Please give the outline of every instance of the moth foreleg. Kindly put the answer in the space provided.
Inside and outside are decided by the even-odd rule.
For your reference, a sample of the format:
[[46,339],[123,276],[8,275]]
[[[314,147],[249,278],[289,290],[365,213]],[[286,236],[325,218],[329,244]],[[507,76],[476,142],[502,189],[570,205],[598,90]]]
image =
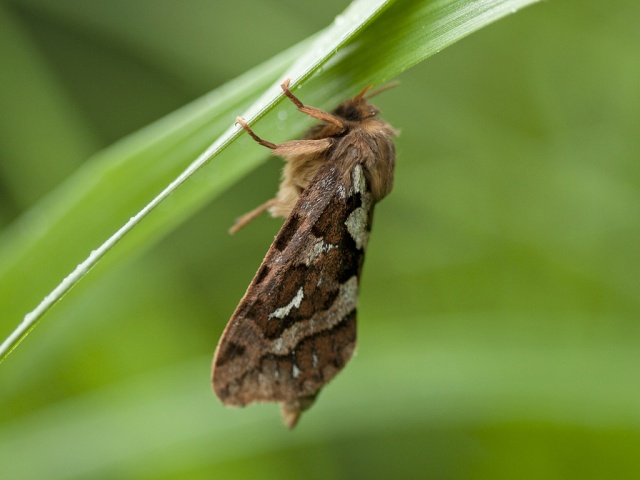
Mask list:
[[328,138],[309,140],[297,140],[289,141],[278,144],[267,141],[261,138],[256,134],[252,130],[245,121],[241,117],[237,117],[237,121],[248,134],[258,143],[273,150],[273,154],[286,158],[293,155],[303,155],[318,154],[327,150],[332,144],[332,140]]
[[264,140],[254,133],[253,131],[245,121],[244,119],[238,116],[236,119],[237,123],[240,124],[243,129],[259,144],[271,149],[275,149],[277,144]]
[[272,206],[278,202],[275,198],[268,201],[251,211],[245,214],[238,218],[233,226],[229,230],[230,235],[236,233],[250,222],[259,216]]
[[320,139],[296,140],[284,142],[276,145],[272,152],[275,155],[281,156],[286,159],[293,156],[304,156],[321,154],[328,150],[334,142],[331,138],[322,138]]
[[281,85],[281,87],[284,93],[296,106],[298,110],[314,118],[337,126],[342,132],[346,127],[345,123],[339,118],[330,113],[314,107],[304,105],[289,89],[290,80],[287,76]]

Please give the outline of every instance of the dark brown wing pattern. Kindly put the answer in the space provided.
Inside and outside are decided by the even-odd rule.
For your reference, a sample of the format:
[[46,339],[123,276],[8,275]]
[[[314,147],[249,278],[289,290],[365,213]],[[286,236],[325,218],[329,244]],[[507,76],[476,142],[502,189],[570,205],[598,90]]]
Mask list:
[[346,174],[329,161],[319,171],[311,185],[305,190],[271,246],[262,264],[227,326],[216,351],[213,364],[213,386],[216,394],[227,405],[243,406],[253,402],[280,402],[286,425],[293,427],[302,412],[312,404],[320,389],[342,369],[354,351],[356,339],[356,313],[359,279],[372,219],[373,207],[370,191],[361,165],[357,165]]

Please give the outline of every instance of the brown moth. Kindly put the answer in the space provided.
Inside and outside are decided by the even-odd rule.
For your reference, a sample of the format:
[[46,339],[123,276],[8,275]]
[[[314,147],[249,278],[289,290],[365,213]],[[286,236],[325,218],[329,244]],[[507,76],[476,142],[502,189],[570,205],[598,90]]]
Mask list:
[[213,389],[225,405],[242,406],[255,402],[279,402],[287,428],[295,426],[302,412],[311,406],[322,387],[343,368],[354,352],[356,341],[356,314],[359,278],[371,228],[374,205],[392,190],[395,161],[394,136],[398,134],[388,123],[377,117],[379,110],[364,97],[370,86],[357,96],[342,103],[331,113],[305,105],[290,92],[288,77],[281,86],[286,96],[304,113],[322,122],[309,130],[303,139],[274,144],[258,137],[240,116],[237,121],[252,138],[286,160],[280,187],[276,197],[240,218],[230,232],[235,232],[267,209],[273,217],[287,217],[252,282],[223,332],[213,360]]

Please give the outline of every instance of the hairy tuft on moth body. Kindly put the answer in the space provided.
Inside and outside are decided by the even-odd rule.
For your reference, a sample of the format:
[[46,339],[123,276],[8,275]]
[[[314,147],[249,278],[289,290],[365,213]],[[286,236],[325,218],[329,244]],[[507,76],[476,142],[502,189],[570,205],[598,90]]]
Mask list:
[[299,110],[321,122],[307,131],[304,139],[275,144],[258,137],[241,117],[236,120],[256,142],[272,150],[272,154],[283,157],[286,162],[277,196],[241,217],[229,231],[233,234],[266,210],[274,217],[287,218],[256,274],[222,334],[213,361],[212,381],[215,394],[228,406],[242,406],[255,402],[280,402],[285,426],[294,427],[301,414],[313,404],[321,388],[341,370],[353,354],[356,341],[356,312],[359,280],[372,222],[374,205],[392,191],[396,149],[392,138],[398,134],[387,122],[377,117],[379,109],[367,101],[386,87],[365,97],[371,85],[353,98],[346,100],[330,113],[304,104],[290,91],[288,77],[282,84],[283,92]]

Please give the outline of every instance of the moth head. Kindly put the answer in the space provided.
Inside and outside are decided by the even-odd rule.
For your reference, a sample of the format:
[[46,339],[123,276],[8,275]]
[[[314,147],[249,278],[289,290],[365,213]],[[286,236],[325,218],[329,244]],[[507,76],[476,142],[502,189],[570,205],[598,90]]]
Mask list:
[[348,121],[362,121],[368,118],[373,117],[380,113],[380,110],[374,105],[369,103],[368,99],[390,88],[394,87],[397,83],[391,83],[376,90],[366,97],[364,96],[374,85],[369,85],[361,92],[353,98],[343,102],[335,109],[333,113]]
[[336,115],[348,121],[358,122],[377,115],[380,111],[377,107],[370,103],[365,98],[357,98],[347,100],[341,103],[333,112]]

